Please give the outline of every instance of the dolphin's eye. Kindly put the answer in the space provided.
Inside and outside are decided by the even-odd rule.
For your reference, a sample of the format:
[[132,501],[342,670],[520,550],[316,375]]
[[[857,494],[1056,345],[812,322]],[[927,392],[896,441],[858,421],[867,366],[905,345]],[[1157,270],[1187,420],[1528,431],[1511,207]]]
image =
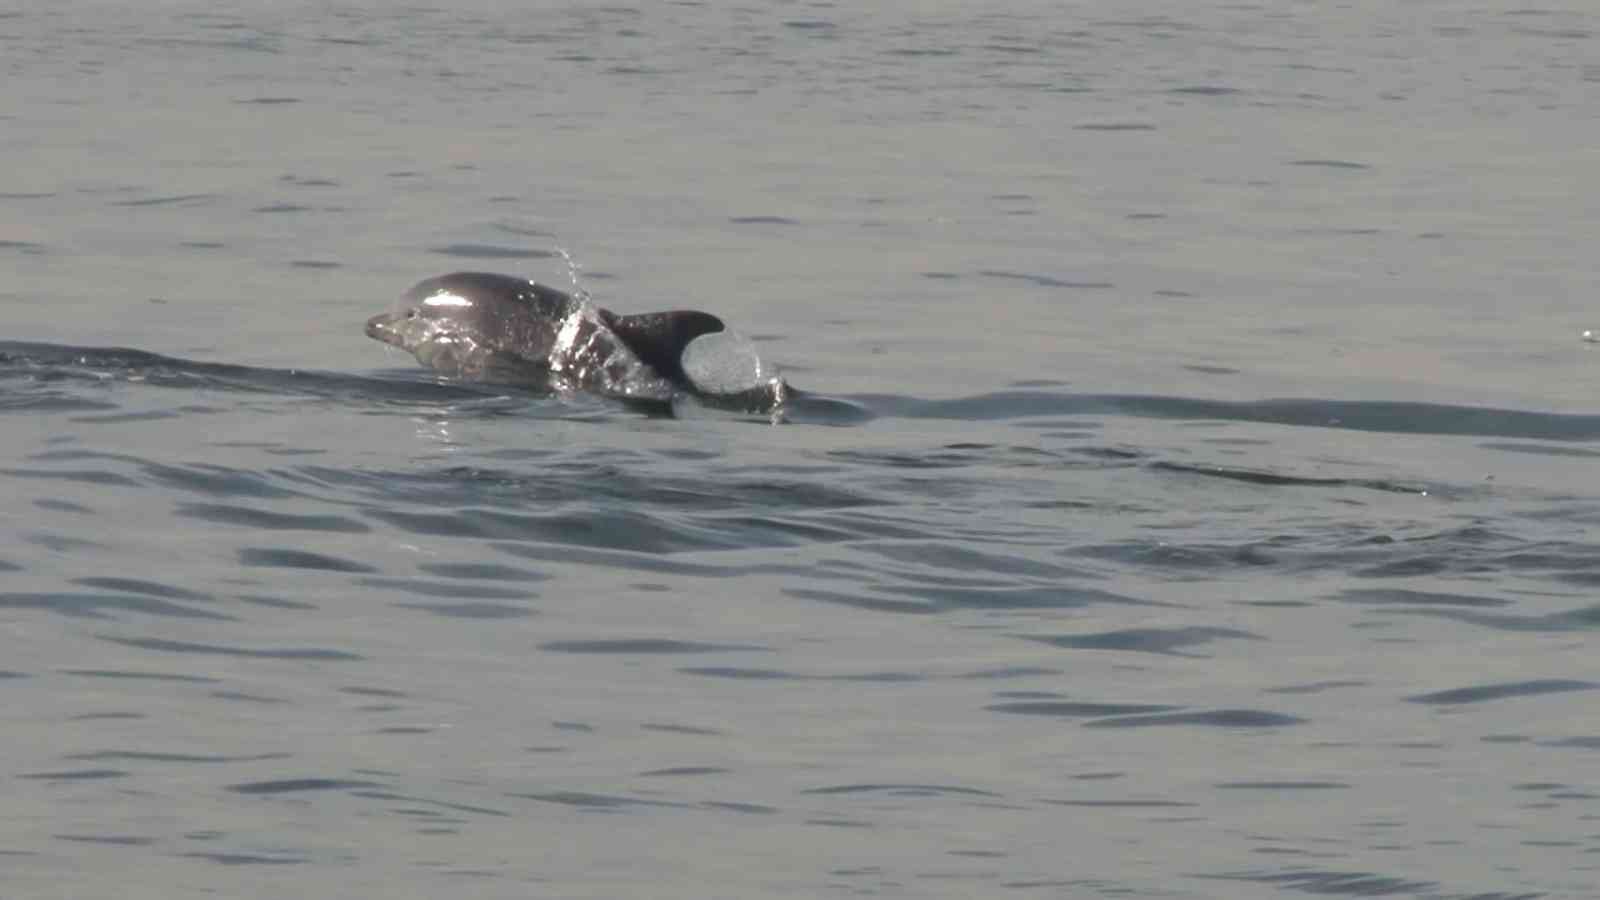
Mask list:
[[417,309],[409,309],[406,313],[406,319],[414,319],[417,315]]

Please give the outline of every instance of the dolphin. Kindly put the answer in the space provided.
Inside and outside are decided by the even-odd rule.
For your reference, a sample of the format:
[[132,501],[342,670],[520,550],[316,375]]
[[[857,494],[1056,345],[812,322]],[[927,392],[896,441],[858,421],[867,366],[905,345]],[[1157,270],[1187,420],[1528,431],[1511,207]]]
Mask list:
[[687,309],[625,316],[595,306],[552,287],[509,276],[478,272],[458,272],[420,281],[402,296],[399,310],[371,317],[364,328],[369,337],[411,352],[424,367],[458,378],[517,384],[541,390],[579,389],[627,400],[670,402],[677,393],[688,393],[718,406],[770,410],[783,401],[787,387],[777,378],[727,394],[698,385],[684,367],[685,350],[698,338],[727,331],[723,322],[712,314]]

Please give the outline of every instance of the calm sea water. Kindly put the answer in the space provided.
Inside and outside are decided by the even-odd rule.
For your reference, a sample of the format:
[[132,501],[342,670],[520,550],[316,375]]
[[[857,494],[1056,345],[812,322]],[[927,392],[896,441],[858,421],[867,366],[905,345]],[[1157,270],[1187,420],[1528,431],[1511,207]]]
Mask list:
[[[327,5],[63,3],[0,11],[0,310],[0,786],[0,892],[9,897],[1254,897],[1585,898],[1600,895],[1600,506],[1595,314],[1600,27],[1585,3],[1152,3],[787,3]],[[360,324],[420,277],[477,268],[570,285],[565,249],[598,302],[622,312],[701,307],[736,325],[797,384],[868,412],[778,426],[716,414],[647,418],[609,404],[442,383],[362,335]]]

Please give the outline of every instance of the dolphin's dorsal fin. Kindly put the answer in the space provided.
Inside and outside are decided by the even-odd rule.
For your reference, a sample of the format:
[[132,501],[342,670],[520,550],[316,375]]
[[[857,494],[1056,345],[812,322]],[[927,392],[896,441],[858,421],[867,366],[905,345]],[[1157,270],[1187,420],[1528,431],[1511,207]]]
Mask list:
[[690,384],[682,367],[681,358],[687,344],[700,336],[725,330],[725,324],[714,315],[697,311],[672,311],[633,315],[619,315],[606,310],[599,310],[600,318],[642,361],[662,376],[683,387]]

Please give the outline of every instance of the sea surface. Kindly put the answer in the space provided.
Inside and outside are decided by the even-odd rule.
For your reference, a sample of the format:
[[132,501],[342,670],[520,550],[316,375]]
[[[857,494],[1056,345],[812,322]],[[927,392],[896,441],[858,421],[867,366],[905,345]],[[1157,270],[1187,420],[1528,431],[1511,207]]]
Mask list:
[[[1475,900],[1600,897],[1600,349],[1583,332],[1600,328],[1600,17],[1586,1],[1122,2],[223,3],[66,1],[0,7],[0,897],[30,898],[1376,897]],[[584,291],[618,313],[697,307],[727,320],[797,387],[859,414],[768,419],[695,409],[648,416],[601,399],[442,381],[361,332],[416,280],[457,269],[505,272]]]

